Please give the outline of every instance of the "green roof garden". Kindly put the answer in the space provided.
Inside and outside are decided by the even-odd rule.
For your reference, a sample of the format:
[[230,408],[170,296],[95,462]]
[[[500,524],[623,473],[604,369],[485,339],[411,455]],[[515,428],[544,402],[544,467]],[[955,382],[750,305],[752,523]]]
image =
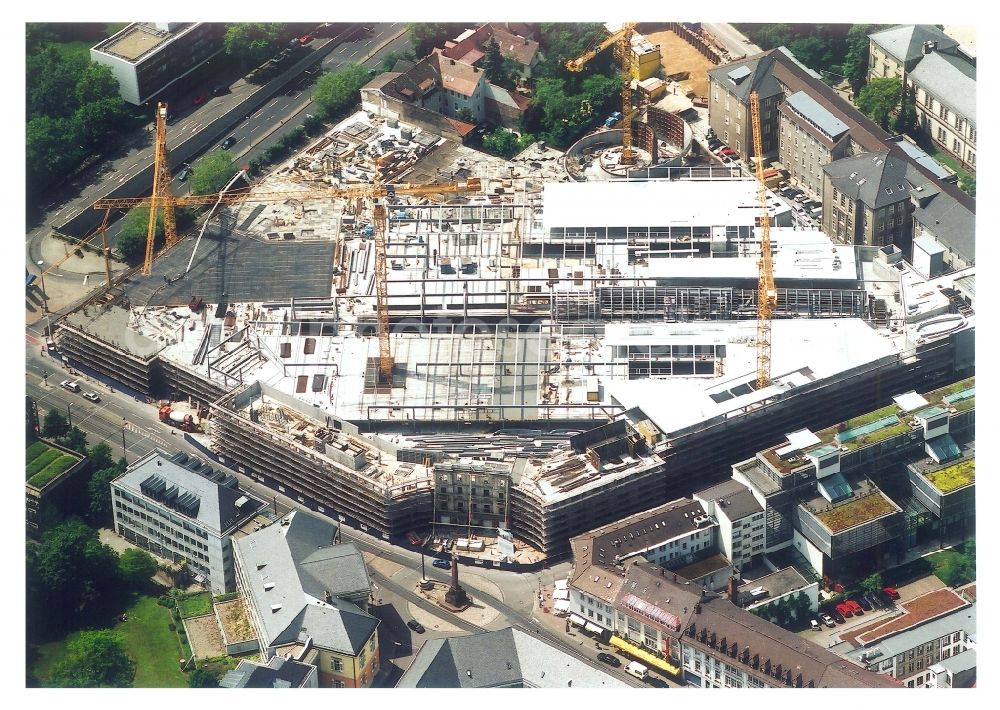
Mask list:
[[26,451],[26,484],[41,489],[48,484],[70,469],[81,460],[80,456],[67,454],[41,441],[35,441]]
[[931,473],[924,475],[941,493],[948,493],[975,482],[975,458],[970,458],[953,464]]
[[873,520],[896,511],[896,509],[884,496],[877,492],[873,493],[836,506],[815,515],[832,533],[837,533],[859,524]]

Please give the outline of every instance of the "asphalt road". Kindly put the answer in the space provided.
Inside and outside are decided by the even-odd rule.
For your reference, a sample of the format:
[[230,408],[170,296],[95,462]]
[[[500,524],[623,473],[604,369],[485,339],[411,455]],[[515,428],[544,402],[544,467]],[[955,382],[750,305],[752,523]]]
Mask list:
[[732,55],[736,56],[743,55],[750,55],[762,52],[762,49],[748,40],[745,36],[728,23],[703,23],[703,27],[709,31],[727,47]]

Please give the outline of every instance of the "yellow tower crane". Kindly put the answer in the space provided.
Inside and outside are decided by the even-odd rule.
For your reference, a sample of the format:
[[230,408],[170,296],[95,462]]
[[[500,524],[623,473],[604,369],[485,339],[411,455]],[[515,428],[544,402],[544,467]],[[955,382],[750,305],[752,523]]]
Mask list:
[[777,301],[777,293],[774,282],[770,232],[770,218],[766,195],[763,165],[763,155],[759,98],[758,93],[755,91],[750,93],[750,101],[758,193],[760,207],[761,257],[758,263],[759,268],[757,302],[757,369],[756,386],[759,390],[771,385],[771,320]]
[[[244,201],[261,202],[285,201],[291,199],[300,201],[338,198],[350,200],[369,199],[373,201],[373,226],[376,254],[376,310],[379,334],[379,385],[392,385],[392,361],[389,343],[389,328],[386,256],[386,231],[387,225],[385,198],[396,195],[426,196],[455,193],[476,193],[482,191],[480,178],[471,178],[464,182],[417,184],[383,184],[381,171],[382,157],[376,163],[375,179],[372,184],[293,191],[265,192],[250,192],[250,188],[223,194],[191,195],[176,197],[168,194],[157,197],[155,184],[153,196],[137,198],[105,198],[94,203],[93,208],[106,210],[101,232],[106,228],[111,210],[150,206],[153,219],[155,215],[154,205],[169,208],[171,216],[175,207],[216,204],[231,204]],[[154,257],[152,248],[154,232],[150,230],[147,235],[146,256],[143,274],[149,276]]]
[[631,83],[633,77],[631,40],[634,29],[638,23],[627,22],[618,30],[576,59],[568,60],[564,67],[571,72],[580,72],[594,58],[604,50],[613,45],[615,54],[620,64],[622,72],[622,118],[620,122],[624,127],[622,142],[623,146],[620,164],[629,165],[634,163],[635,155],[632,149],[631,121],[636,110],[632,108]]

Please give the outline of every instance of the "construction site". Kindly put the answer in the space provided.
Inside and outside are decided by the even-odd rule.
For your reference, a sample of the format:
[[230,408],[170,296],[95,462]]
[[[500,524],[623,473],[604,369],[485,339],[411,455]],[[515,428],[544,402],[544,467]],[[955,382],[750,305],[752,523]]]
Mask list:
[[[389,539],[442,533],[443,517],[487,542],[479,556],[492,563],[561,556],[573,535],[724,480],[733,465],[801,427],[823,428],[909,389],[928,390],[973,371],[975,312],[958,294],[974,291],[974,268],[928,281],[902,261],[896,249],[839,245],[817,230],[794,229],[786,207],[757,180],[729,168],[662,167],[661,177],[582,181],[564,154],[537,144],[508,162],[403,123],[359,111],[250,188],[237,178],[228,194],[172,200],[212,206],[193,234],[172,239],[160,255],[148,253],[143,273],[62,321],[58,339],[69,361],[104,373],[147,395],[186,401],[192,411],[205,413],[194,436],[213,449],[219,461],[327,514]],[[435,497],[439,474],[454,485],[454,465],[491,465],[489,498],[443,512]],[[499,553],[496,528],[510,530],[524,556]]]

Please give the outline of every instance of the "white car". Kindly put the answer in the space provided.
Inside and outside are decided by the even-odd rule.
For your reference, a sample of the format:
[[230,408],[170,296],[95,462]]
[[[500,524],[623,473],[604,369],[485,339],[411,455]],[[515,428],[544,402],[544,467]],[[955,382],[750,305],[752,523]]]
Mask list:
[[81,388],[80,388],[79,384],[75,381],[64,380],[59,384],[63,388],[73,392],[79,392]]
[[101,399],[96,393],[88,392],[83,394],[84,398],[92,402],[97,403],[101,401]]
[[811,619],[810,622],[810,626],[812,630],[816,631],[821,629],[820,625],[816,619]]

